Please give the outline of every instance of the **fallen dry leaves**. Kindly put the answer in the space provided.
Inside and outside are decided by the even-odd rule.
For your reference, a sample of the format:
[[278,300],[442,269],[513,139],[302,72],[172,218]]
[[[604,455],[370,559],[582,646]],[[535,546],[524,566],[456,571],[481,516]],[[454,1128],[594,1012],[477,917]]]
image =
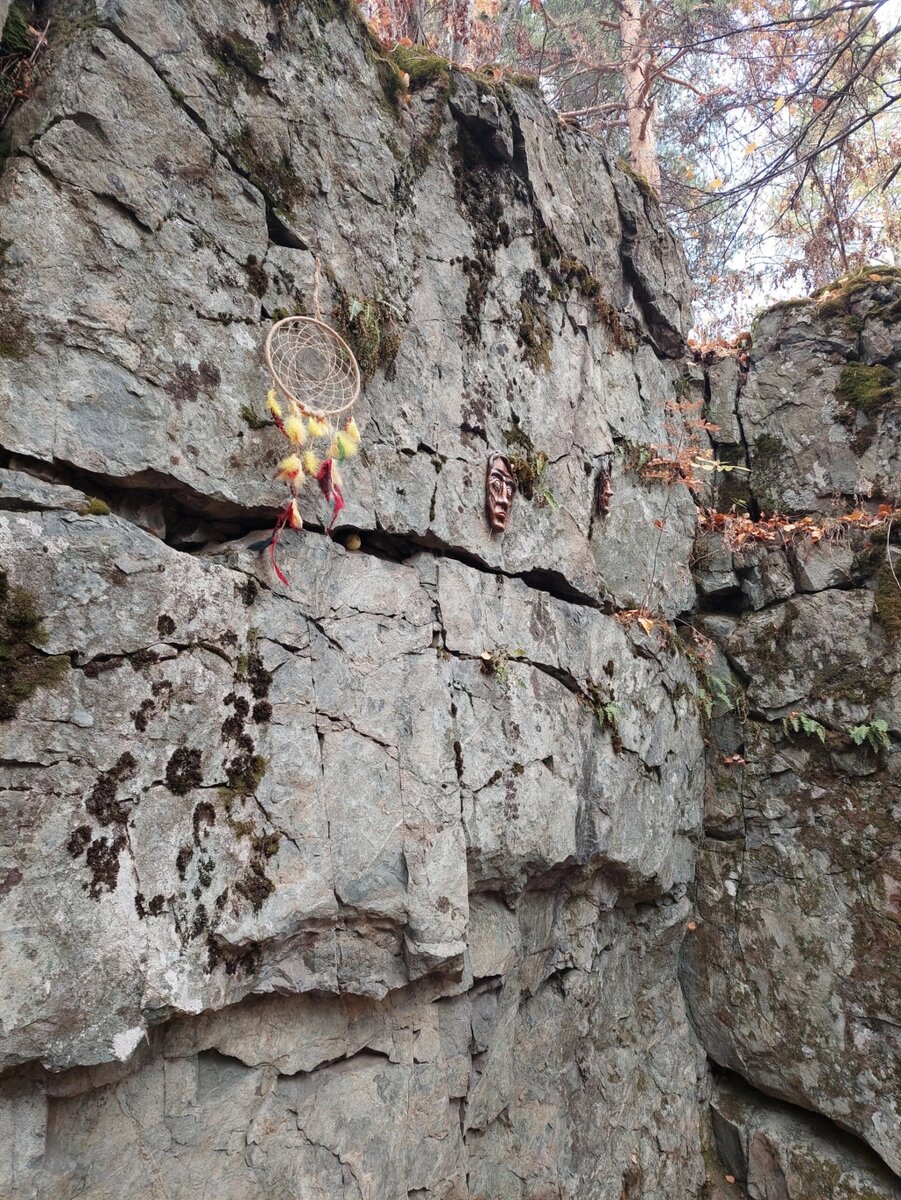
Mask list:
[[698,519],[701,531],[721,534],[727,547],[734,552],[749,542],[768,542],[784,544],[792,540],[809,537],[815,544],[824,539],[834,539],[853,529],[872,530],[885,526],[896,513],[892,506],[883,504],[873,512],[857,509],[847,514],[835,517],[812,515],[793,517],[776,514],[754,521],[747,515],[704,510]]

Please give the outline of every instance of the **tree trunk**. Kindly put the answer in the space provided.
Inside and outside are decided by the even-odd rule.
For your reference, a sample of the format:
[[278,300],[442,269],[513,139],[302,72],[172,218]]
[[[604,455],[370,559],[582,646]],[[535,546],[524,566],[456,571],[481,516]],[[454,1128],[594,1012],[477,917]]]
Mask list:
[[657,156],[654,123],[654,103],[651,97],[648,76],[651,66],[647,43],[642,30],[641,0],[619,0],[619,19],[624,67],[625,99],[633,169],[659,194],[661,181]]

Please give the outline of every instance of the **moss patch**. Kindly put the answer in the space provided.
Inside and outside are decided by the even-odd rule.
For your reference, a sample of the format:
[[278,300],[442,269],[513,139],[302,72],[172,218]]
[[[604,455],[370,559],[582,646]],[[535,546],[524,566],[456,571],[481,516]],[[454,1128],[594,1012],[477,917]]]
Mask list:
[[15,311],[10,311],[10,297],[4,293],[3,298],[3,306],[7,310],[0,320],[0,358],[15,360],[23,360],[33,351],[35,344],[35,339],[28,328],[23,317]]
[[288,155],[283,151],[264,145],[252,126],[244,124],[236,134],[231,134],[227,141],[228,147],[249,179],[263,194],[276,209],[291,210],[304,194],[302,181],[295,171]]
[[846,314],[854,297],[871,287],[880,284],[887,284],[901,280],[901,268],[876,265],[847,275],[814,292],[813,299],[817,301],[817,312],[821,317],[840,316]]
[[780,505],[780,488],[783,466],[787,460],[788,446],[776,435],[764,434],[755,439],[750,455],[751,469],[750,485],[751,491],[763,511],[770,512],[778,511]]
[[220,34],[213,43],[212,54],[222,68],[227,70],[235,69],[255,79],[261,77],[263,70],[263,61],[259,48],[249,39],[235,30]]
[[86,516],[108,516],[111,512],[109,505],[105,502],[95,497],[89,497],[85,503],[78,509],[79,515]]
[[885,563],[879,571],[874,601],[874,614],[883,626],[890,642],[895,643],[901,640],[901,592],[889,564]]
[[901,397],[898,377],[894,371],[884,365],[872,365],[856,362],[847,364],[841,369],[835,397],[849,409],[862,413],[871,419],[882,410]]
[[270,419],[264,417],[257,413],[255,409],[250,405],[244,404],[240,410],[240,415],[244,421],[251,430],[259,430],[270,427],[273,423]]
[[46,642],[46,636],[33,594],[21,587],[10,586],[6,573],[0,569],[0,721],[9,720],[16,716],[20,705],[41,689],[57,686],[68,672],[70,665],[67,656],[46,656],[37,649]]
[[396,357],[402,340],[400,325],[390,305],[380,299],[360,297],[339,290],[339,299],[334,311],[334,317],[340,331],[352,349],[358,362],[363,383],[368,383],[378,368],[388,368]]
[[624,158],[621,157],[617,159],[617,165],[622,172],[634,183],[644,198],[654,201],[655,203],[659,203],[657,195],[646,178],[634,170],[630,163]]
[[549,373],[551,369],[551,352],[553,344],[553,338],[548,321],[548,305],[541,299],[539,279],[536,271],[526,271],[523,276],[521,295],[519,303],[520,321],[518,333],[518,342],[523,351],[523,358],[536,370],[542,370]]
[[517,424],[503,433],[505,444],[509,449],[507,457],[519,491],[525,499],[532,501],[540,508],[548,504],[555,505],[553,493],[545,481],[545,472],[549,461],[546,453],[535,449],[530,437]]
[[442,80],[449,80],[451,70],[450,63],[433,52],[427,46],[413,45],[411,46],[397,46],[389,56],[397,68],[409,77],[410,88],[414,90]]

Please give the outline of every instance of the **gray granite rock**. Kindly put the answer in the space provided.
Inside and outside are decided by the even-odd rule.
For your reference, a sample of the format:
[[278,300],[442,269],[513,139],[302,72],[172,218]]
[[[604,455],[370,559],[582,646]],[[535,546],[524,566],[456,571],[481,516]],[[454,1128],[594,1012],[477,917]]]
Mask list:
[[[355,17],[327,4],[96,2],[55,49],[35,94],[14,113],[0,186],[4,233],[0,520],[3,625],[0,826],[0,1193],[14,1197],[306,1196],[355,1200],[701,1200],[732,1186],[711,1166],[708,1055],[761,1088],[822,1112],[896,1164],[890,963],[895,755],[849,745],[847,727],[877,718],[899,737],[897,652],[872,620],[872,560],[836,547],[710,549],[708,569],[691,578],[697,505],[685,485],[646,478],[636,461],[687,443],[674,400],[707,392],[732,448],[761,472],[758,436],[796,439],[796,462],[773,476],[781,504],[817,504],[832,491],[882,489],[894,468],[891,408],[852,429],[816,398],[855,351],[848,323],[814,310],[764,317],[747,386],[732,360],[706,371],[678,360],[690,318],[685,261],[654,200],[583,134],[560,124],[534,92],[471,73],[417,80],[398,100],[395,71]],[[347,468],[348,502],[333,542],[313,490],[300,499],[307,528],[282,540],[283,587],[261,549],[283,493],[272,477],[281,447],[263,414],[262,339],[276,315],[313,310],[315,258],[322,260],[321,312],[355,344],[367,381],[357,409],[366,453]],[[851,300],[865,362],[894,369],[893,280]],[[506,536],[491,536],[484,511],[485,460],[493,449],[512,456],[521,483]],[[736,1120],[749,1189],[797,1188],[795,1143],[782,1138],[772,1171],[753,1158],[758,1117]],[[692,658],[667,623],[698,604],[718,648]],[[782,734],[782,719],[798,709],[825,726],[827,743]],[[598,511],[598,474],[612,462],[612,496]],[[377,313],[379,348],[351,313]],[[706,775],[702,720],[712,715]]]
[[827,1123],[804,1112],[761,1097],[734,1080],[720,1079],[715,1085],[712,1103],[713,1126],[720,1155],[739,1185],[744,1185],[751,1200],[805,1200],[813,1196],[828,1196],[834,1200],[894,1200],[901,1195],[901,1184],[872,1153],[867,1153],[850,1138],[842,1137]]

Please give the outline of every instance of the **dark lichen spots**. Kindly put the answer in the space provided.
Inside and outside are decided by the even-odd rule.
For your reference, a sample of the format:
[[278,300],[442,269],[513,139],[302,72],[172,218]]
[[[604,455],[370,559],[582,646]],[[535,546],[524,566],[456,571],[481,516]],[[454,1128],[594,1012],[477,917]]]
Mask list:
[[180,879],[183,880],[186,878],[187,869],[194,855],[194,847],[186,842],[180,849],[176,857],[176,868]]
[[236,951],[233,947],[221,945],[211,933],[207,938],[208,968],[211,972],[219,965],[224,966],[225,973],[230,976],[237,975],[247,977],[254,975],[259,971],[262,957],[259,945],[253,944],[241,951]]
[[71,833],[66,843],[66,851],[74,858],[80,857],[85,851],[91,840],[91,830],[89,826],[85,825],[80,825]]
[[155,701],[148,698],[143,701],[137,710],[133,710],[130,715],[138,732],[145,732],[148,726],[150,717],[155,709]]
[[281,835],[277,832],[272,832],[268,834],[253,835],[252,842],[255,853],[267,859],[275,856],[278,852],[280,845]]
[[202,936],[209,928],[209,917],[204,903],[199,903],[196,908],[191,930],[191,937],[197,937]]
[[89,679],[95,679],[108,672],[120,669],[124,661],[120,658],[110,658],[108,659],[95,659],[89,662],[84,666],[83,671],[84,676]]
[[118,880],[119,857],[126,844],[125,835],[120,835],[111,842],[105,835],[93,840],[87,850],[86,857],[86,864],[91,873],[91,880],[82,885],[92,899],[99,899],[104,892],[111,893],[116,889]]
[[[255,255],[249,255],[242,267],[247,278],[249,289],[257,298],[262,298],[266,293],[268,286],[268,275],[264,267],[259,261]],[[267,420],[262,424],[270,424]]]
[[24,588],[10,585],[5,571],[0,570],[0,721],[9,720],[15,717],[21,704],[32,697],[38,690],[52,687],[60,683],[70,666],[67,656],[45,656],[38,648],[46,642],[46,635],[34,596]]
[[463,124],[457,128],[457,144],[454,151],[454,173],[457,202],[472,229],[475,254],[460,260],[468,281],[466,309],[462,324],[464,332],[470,340],[477,341],[481,332],[481,314],[495,269],[497,247],[510,245],[513,236],[505,216],[512,208],[519,182],[495,163],[487,161],[482,150]]
[[272,704],[267,700],[259,700],[254,705],[252,715],[255,723],[260,724],[270,722],[272,715]]
[[196,402],[201,391],[209,395],[213,393],[221,381],[221,374],[216,366],[207,362],[201,362],[196,370],[186,363],[176,365],[173,375],[165,385],[164,389],[173,401],[178,410],[185,402]]
[[248,579],[238,587],[238,593],[245,607],[251,607],[254,603],[259,592],[259,587],[253,579]]
[[208,829],[216,824],[216,814],[213,805],[206,801],[202,801],[196,805],[192,816],[193,832],[195,844],[200,845],[201,835],[206,836]]
[[262,658],[256,651],[252,651],[248,657],[247,680],[253,697],[258,700],[266,698],[272,682],[272,675],[263,665]]
[[243,735],[244,727],[244,721],[236,714],[232,714],[224,720],[221,729],[223,740],[228,741],[235,741]]
[[256,792],[265,774],[268,765],[267,761],[263,756],[243,751],[231,760],[226,766],[226,773],[228,785],[232,792],[240,796],[252,795]]
[[172,755],[167,764],[165,774],[166,786],[175,795],[185,795],[192,790],[200,786],[202,782],[201,751],[197,749],[190,749],[181,746]]
[[131,752],[125,752],[119,758],[113,767],[101,773],[95,783],[85,803],[86,811],[102,825],[124,824],[127,817],[127,810],[125,802],[118,799],[118,788],[121,783],[134,776],[138,764]]
[[213,859],[208,856],[201,856],[198,861],[197,875],[200,886],[205,889],[210,887],[213,881],[214,865]]
[[139,672],[142,668],[156,664],[159,660],[159,656],[156,651],[150,648],[140,650],[136,651],[129,656],[129,662],[135,672]]
[[477,341],[481,331],[481,314],[494,272],[494,257],[483,251],[474,257],[463,256],[462,267],[467,279],[467,290],[466,311],[462,321],[464,333],[472,341]]
[[144,919],[148,916],[159,916],[163,911],[165,903],[165,897],[161,894],[155,894],[147,904],[144,893],[138,892],[135,896],[135,906],[139,919]]
[[235,885],[235,890],[247,899],[255,912],[259,912],[265,901],[275,890],[275,885],[265,874],[262,863],[255,860],[249,864],[248,868]]
[[163,613],[158,619],[157,625],[158,631],[162,636],[170,636],[176,631],[176,623],[172,617]]

